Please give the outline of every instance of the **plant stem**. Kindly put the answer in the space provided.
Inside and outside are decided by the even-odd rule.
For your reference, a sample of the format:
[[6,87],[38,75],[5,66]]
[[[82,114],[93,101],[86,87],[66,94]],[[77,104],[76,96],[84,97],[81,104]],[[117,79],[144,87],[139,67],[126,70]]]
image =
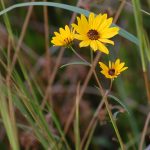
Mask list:
[[113,79],[111,79],[111,81],[108,93],[106,96],[105,98],[104,96],[104,102],[106,106],[107,111],[109,115],[111,121],[116,134],[121,148],[123,150],[125,150],[124,145],[121,138],[120,134],[115,121],[113,117],[113,115],[109,106],[109,104],[107,98],[108,95],[111,90],[113,81]]
[[104,103],[105,101],[106,108],[109,115],[111,121],[114,129],[116,133],[118,140],[122,150],[125,150],[121,137],[119,133],[119,131],[116,124],[115,120],[113,119],[113,115],[109,107],[108,100],[107,102],[107,98],[106,96]]
[[90,65],[90,66],[92,65],[88,62],[82,57],[78,54],[72,46],[68,47],[72,50],[75,55],[83,61]]
[[[106,108],[111,121],[116,134],[121,148],[121,150],[125,150],[124,145],[121,138],[120,134],[115,121],[113,118],[113,115],[110,108],[109,107],[108,100],[107,102],[107,97],[109,93],[110,92],[112,87],[113,79],[111,79],[111,81],[109,89],[106,96],[104,98],[104,95],[103,95],[105,106],[106,104]],[[97,76],[96,72],[94,75],[95,75],[97,83],[99,84],[97,85],[101,85],[100,82],[97,77]],[[101,88],[101,86],[98,87]],[[101,89],[100,92],[101,94]]]
[[147,130],[149,124],[150,118],[150,111],[147,116],[143,130],[141,137],[141,138],[139,146],[139,150],[142,150],[143,149],[144,141]]

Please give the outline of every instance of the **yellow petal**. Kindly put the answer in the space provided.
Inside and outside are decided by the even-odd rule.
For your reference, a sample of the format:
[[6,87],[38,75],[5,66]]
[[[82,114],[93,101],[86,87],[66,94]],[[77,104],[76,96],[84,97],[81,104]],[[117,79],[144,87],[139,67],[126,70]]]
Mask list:
[[121,69],[120,72],[121,72],[125,70],[129,68],[127,67],[125,67]]
[[94,19],[94,15],[95,17],[94,13],[90,13],[88,20],[90,27],[92,27]]
[[112,64],[111,66],[111,61],[109,61],[109,68],[111,68]]
[[109,76],[107,72],[103,70],[101,72],[104,76],[105,74],[105,77]]
[[83,34],[87,33],[87,28],[86,28],[84,23],[83,22],[79,17],[77,17],[78,25],[74,24],[72,25],[78,33]]
[[59,28],[60,34],[65,34],[65,30],[63,28]]
[[91,28],[97,30],[101,23],[101,21],[102,15],[100,14],[96,16],[91,27],[93,27]]
[[89,25],[86,17],[84,16],[86,15],[81,14],[81,26],[80,26],[82,31],[83,29],[86,34],[89,29]]
[[98,47],[99,50],[107,54],[109,54],[109,51],[106,46],[99,41],[97,41]]
[[60,34],[58,32],[54,32],[55,36],[59,36]]
[[115,67],[117,68],[118,67],[120,63],[120,59],[117,59],[115,62]]
[[88,22],[86,17],[84,16],[86,15],[81,14],[81,20],[85,26],[88,26]]
[[115,65],[113,61],[112,63],[112,68],[116,70],[115,67]]
[[79,46],[81,47],[85,47],[89,46],[91,41],[89,40],[85,41],[80,42]]
[[95,52],[98,48],[98,46],[96,41],[94,40],[92,40],[90,44],[90,46]]
[[105,71],[109,72],[108,71],[109,69],[104,63],[100,62],[99,62],[100,67]]
[[119,71],[124,67],[125,63],[123,62],[124,63],[120,63],[117,67],[117,68]]
[[75,34],[74,37],[79,40],[88,40],[88,37],[84,35],[79,34]]
[[103,43],[108,43],[114,45],[114,42],[112,40],[104,39],[99,39],[99,41],[101,41]]
[[97,30],[101,29],[101,25],[105,22],[107,18],[107,14],[103,14],[99,19],[99,25],[97,29],[99,29]]
[[98,30],[99,31],[105,30],[105,28],[108,28],[112,23],[113,18],[110,18],[104,21],[103,22],[99,27]]
[[119,28],[117,27],[111,27],[113,28],[108,28],[108,29],[102,32],[101,33],[101,38],[110,38],[116,35],[117,33],[118,35]]

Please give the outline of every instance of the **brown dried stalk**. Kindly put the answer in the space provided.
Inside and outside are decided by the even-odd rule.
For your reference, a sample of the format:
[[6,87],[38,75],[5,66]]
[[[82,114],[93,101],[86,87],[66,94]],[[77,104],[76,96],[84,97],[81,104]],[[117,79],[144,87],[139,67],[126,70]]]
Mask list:
[[[53,70],[50,77],[49,78],[48,85],[46,89],[46,91],[44,97],[42,101],[41,108],[42,106],[42,109],[45,107],[46,103],[48,100],[49,96],[52,86],[53,83],[55,79],[57,71],[58,71],[60,63],[62,59],[65,49],[63,46],[60,50],[60,52],[59,52],[57,60]],[[70,24],[75,21],[76,13],[72,13],[74,14],[72,16],[69,24]],[[77,6],[78,8],[82,0],[78,0],[76,7]],[[52,104],[51,101],[50,103]]]
[[140,143],[139,146],[139,150],[143,150],[143,146],[145,138],[146,133],[150,120],[150,111],[147,116],[143,130],[141,137]]

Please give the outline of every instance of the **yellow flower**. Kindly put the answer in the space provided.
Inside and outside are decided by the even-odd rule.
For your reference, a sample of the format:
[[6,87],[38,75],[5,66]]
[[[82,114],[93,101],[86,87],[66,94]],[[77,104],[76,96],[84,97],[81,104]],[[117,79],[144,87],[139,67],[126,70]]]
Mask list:
[[81,40],[80,44],[78,45],[81,47],[85,47],[90,46],[94,51],[99,50],[104,53],[109,54],[109,52],[105,44],[110,44],[114,45],[114,42],[111,40],[108,39],[111,38],[117,34],[118,34],[119,30],[119,28],[117,27],[110,27],[112,23],[113,18],[107,18],[107,14],[100,14],[96,16],[95,17],[94,13],[90,13],[88,19],[82,14],[81,13],[81,17],[77,17],[77,23],[79,24],[72,24],[77,33],[75,36],[76,39]]
[[107,67],[104,63],[100,62],[99,61],[100,66],[102,69],[101,73],[105,75],[106,78],[108,78],[112,79],[117,77],[120,73],[128,68],[129,67],[124,67],[125,63],[124,62],[120,62],[120,59],[118,59],[114,62],[110,62],[109,60],[109,67]]
[[52,39],[51,43],[53,43],[55,47],[56,46],[63,46],[67,47],[71,45],[74,39],[74,31],[70,30],[69,26],[67,25],[66,24],[65,29],[61,28],[59,28],[59,32],[61,33],[55,32],[54,33],[55,35]]

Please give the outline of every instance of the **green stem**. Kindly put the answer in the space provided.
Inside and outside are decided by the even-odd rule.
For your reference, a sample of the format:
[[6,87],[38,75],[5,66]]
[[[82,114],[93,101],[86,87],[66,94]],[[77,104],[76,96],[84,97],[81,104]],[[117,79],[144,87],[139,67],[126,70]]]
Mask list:
[[107,102],[107,98],[106,96],[104,103],[105,101],[106,108],[109,115],[111,121],[114,129],[116,133],[119,143],[121,147],[121,150],[125,150],[121,137],[119,133],[119,131],[116,124],[115,120],[113,119],[113,115],[109,107],[108,100]]
[[77,57],[81,59],[81,60],[85,62],[91,66],[91,64],[79,55],[72,46],[69,46],[69,47]]
[[91,63],[92,65],[93,59],[93,50],[91,48],[90,51]]
[[109,115],[111,121],[116,134],[121,148],[121,150],[125,150],[124,144],[123,143],[118,129],[115,121],[113,117],[113,115],[109,106],[107,99],[107,97],[111,89],[113,81],[113,80],[112,78],[110,85],[110,87],[108,93],[104,99],[104,102],[106,106],[107,111]]

